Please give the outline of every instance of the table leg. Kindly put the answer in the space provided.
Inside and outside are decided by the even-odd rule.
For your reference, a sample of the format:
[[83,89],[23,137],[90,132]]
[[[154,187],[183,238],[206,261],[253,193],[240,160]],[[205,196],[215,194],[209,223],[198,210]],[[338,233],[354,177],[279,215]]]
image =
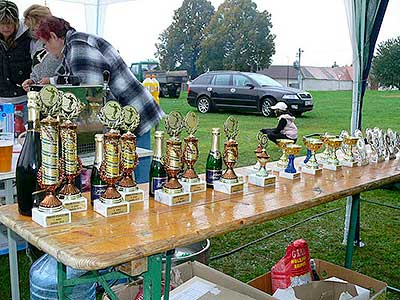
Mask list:
[[345,267],[351,269],[352,267],[352,261],[354,250],[354,243],[356,232],[357,221],[358,217],[358,213],[360,205],[360,194],[356,194],[352,196],[352,203],[350,219],[349,232],[347,240],[346,252],[345,261]]
[[67,299],[65,296],[65,288],[64,283],[67,278],[67,275],[66,266],[60,262],[57,262],[57,274],[58,282],[57,286],[58,290],[58,300],[62,300]]
[[17,238],[18,236],[9,228],[7,228],[8,236],[9,254],[10,276],[11,288],[12,300],[20,300],[19,282],[18,265],[17,244]]
[[148,271],[143,274],[144,280],[144,300],[157,300],[161,299],[161,292],[162,270],[162,256],[163,255],[159,254],[148,257]]
[[9,179],[4,181],[5,187],[5,199],[7,206],[8,204],[12,204],[14,203],[13,188],[13,180],[11,179]]
[[166,258],[165,277],[164,296],[164,300],[169,300],[170,284],[171,271],[172,259],[172,255],[174,254],[175,250],[171,250],[166,252]]

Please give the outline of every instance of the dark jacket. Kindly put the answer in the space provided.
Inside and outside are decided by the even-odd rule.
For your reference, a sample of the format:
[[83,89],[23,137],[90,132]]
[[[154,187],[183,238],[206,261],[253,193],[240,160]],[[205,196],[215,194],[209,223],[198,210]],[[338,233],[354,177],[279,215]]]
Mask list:
[[14,48],[7,48],[6,44],[2,41],[0,41],[0,98],[14,98],[27,94],[20,85],[24,82],[23,81],[30,78],[32,62],[30,54],[30,46],[31,38],[28,31],[26,30],[22,32],[19,29]]

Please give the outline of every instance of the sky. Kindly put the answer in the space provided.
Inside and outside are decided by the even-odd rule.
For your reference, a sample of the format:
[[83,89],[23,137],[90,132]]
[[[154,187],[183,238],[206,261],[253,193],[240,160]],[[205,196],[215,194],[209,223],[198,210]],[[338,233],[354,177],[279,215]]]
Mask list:
[[[286,65],[294,63],[299,47],[303,50],[301,57],[301,64],[305,66],[330,66],[335,62],[340,66],[352,64],[352,51],[347,22],[344,0],[253,0],[257,5],[260,11],[267,10],[272,16],[273,32],[276,36],[275,42],[276,53],[272,58],[272,64]],[[183,0],[132,0],[132,1],[107,4],[103,37],[119,50],[122,56],[127,63],[155,58],[156,46],[160,33],[171,24],[174,12],[182,5]],[[86,25],[84,4],[72,3],[77,1],[86,2],[91,0],[14,0],[22,13],[31,4],[47,4],[52,11],[53,15],[64,18],[79,31],[86,31]],[[400,0],[390,0],[377,43],[400,35]],[[216,9],[224,0],[210,0]]]

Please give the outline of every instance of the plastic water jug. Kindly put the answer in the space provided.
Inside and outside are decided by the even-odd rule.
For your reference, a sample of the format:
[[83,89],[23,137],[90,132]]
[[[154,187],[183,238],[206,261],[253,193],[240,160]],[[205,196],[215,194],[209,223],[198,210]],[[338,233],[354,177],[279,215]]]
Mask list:
[[0,132],[5,132],[12,133],[14,136],[14,114],[15,108],[14,110],[14,105],[10,103],[5,103],[1,105],[0,106]]

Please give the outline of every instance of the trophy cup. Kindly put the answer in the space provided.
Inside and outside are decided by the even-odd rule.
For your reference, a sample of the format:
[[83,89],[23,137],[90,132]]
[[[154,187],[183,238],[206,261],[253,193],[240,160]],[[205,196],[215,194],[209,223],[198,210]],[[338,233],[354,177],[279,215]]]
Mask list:
[[168,175],[168,180],[162,188],[155,191],[155,200],[170,206],[179,205],[191,202],[190,192],[185,192],[177,177],[182,168],[182,142],[179,137],[180,134],[184,126],[184,121],[181,114],[179,112],[173,111],[165,118],[165,127],[167,132],[170,136],[166,143],[166,152],[164,160],[164,167]]
[[121,179],[120,168],[120,134],[117,128],[118,128],[124,123],[124,112],[118,102],[114,101],[108,101],[101,109],[98,116],[101,123],[111,130],[104,135],[104,159],[100,167],[100,176],[103,181],[107,183],[107,188],[103,195],[102,194],[99,199],[93,201],[93,210],[105,217],[130,213],[130,206],[128,202],[124,201],[121,195],[116,189],[115,184]]
[[310,153],[310,157],[307,162],[302,165],[301,171],[308,174],[315,175],[320,174],[322,171],[318,162],[316,158],[316,152],[320,150],[323,146],[323,142],[320,140],[315,138],[311,138],[303,137],[304,144]]
[[64,207],[73,212],[83,211],[87,210],[87,199],[83,197],[79,189],[75,186],[74,181],[75,177],[78,176],[82,168],[82,164],[77,154],[77,125],[72,120],[78,116],[82,110],[83,106],[74,94],[66,92],[62,97],[60,115],[65,121],[60,126],[60,133],[62,148],[62,162],[64,174],[67,180],[67,182],[60,191],[58,196]]
[[198,139],[194,135],[198,128],[199,121],[197,115],[193,112],[188,112],[184,120],[186,132],[190,135],[184,139],[185,143],[183,153],[183,163],[188,167],[184,172],[180,181],[184,189],[184,191],[193,193],[198,192],[202,192],[206,190],[206,183],[204,180],[200,180],[194,169],[194,165],[198,159],[199,152],[198,147]]
[[258,131],[257,138],[259,143],[255,151],[256,156],[258,163],[259,161],[260,168],[256,174],[252,174],[248,175],[248,183],[263,187],[270,186],[275,186],[276,176],[270,174],[266,168],[266,165],[270,158],[270,157],[266,150],[266,147],[268,143],[268,135]]
[[288,164],[285,170],[279,172],[279,176],[285,178],[293,180],[301,178],[300,177],[300,172],[297,171],[294,164],[295,156],[300,152],[301,148],[301,146],[296,144],[288,144],[285,149],[287,154],[289,155],[288,160]]
[[277,142],[278,147],[281,149],[282,153],[282,155],[278,161],[272,168],[273,170],[277,172],[284,171],[286,168],[288,164],[288,156],[286,150],[287,145],[292,144],[294,144],[294,141],[289,139],[278,139]]
[[214,190],[221,192],[230,194],[243,191],[244,183],[238,177],[234,171],[233,168],[236,163],[238,159],[238,144],[235,139],[239,131],[238,127],[238,123],[237,119],[230,115],[224,123],[224,131],[227,139],[224,143],[224,147],[223,160],[227,168],[225,172],[218,181],[214,181]]
[[58,120],[54,118],[58,113],[61,103],[60,98],[62,94],[55,86],[47,85],[42,88],[37,99],[37,104],[40,109],[47,117],[41,121],[41,127],[40,131],[41,139],[41,147],[42,165],[39,170],[37,177],[39,186],[46,191],[46,195],[40,203],[38,208],[34,207],[32,210],[32,220],[44,227],[66,224],[71,223],[71,212],[63,207],[62,203],[55,195],[55,191],[62,182],[64,178],[59,158],[59,124]]
[[358,164],[362,166],[367,165],[369,164],[369,160],[368,155],[366,148],[365,142],[363,134],[361,130],[357,129],[356,131],[355,129],[354,136],[359,138],[358,139],[355,149],[355,159],[358,163]]
[[327,144],[330,149],[330,155],[328,159],[323,164],[323,168],[326,169],[334,171],[340,170],[341,166],[336,153],[337,149],[341,147],[343,140],[343,139],[335,137],[333,138],[328,138],[327,140]]
[[133,180],[132,175],[138,164],[139,160],[138,155],[136,152],[136,136],[132,133],[140,123],[140,116],[135,108],[131,106],[126,106],[123,108],[124,116],[124,121],[121,128],[126,131],[121,137],[121,168],[123,175],[121,180],[118,184],[117,190],[125,201],[132,203],[144,201],[144,191],[138,188],[136,182]]
[[355,147],[356,146],[359,139],[358,137],[348,135],[344,135],[343,138],[343,143],[346,145],[344,154],[343,159],[340,163],[342,166],[349,167],[354,167],[358,165],[358,164],[355,160],[353,153],[353,147]]

